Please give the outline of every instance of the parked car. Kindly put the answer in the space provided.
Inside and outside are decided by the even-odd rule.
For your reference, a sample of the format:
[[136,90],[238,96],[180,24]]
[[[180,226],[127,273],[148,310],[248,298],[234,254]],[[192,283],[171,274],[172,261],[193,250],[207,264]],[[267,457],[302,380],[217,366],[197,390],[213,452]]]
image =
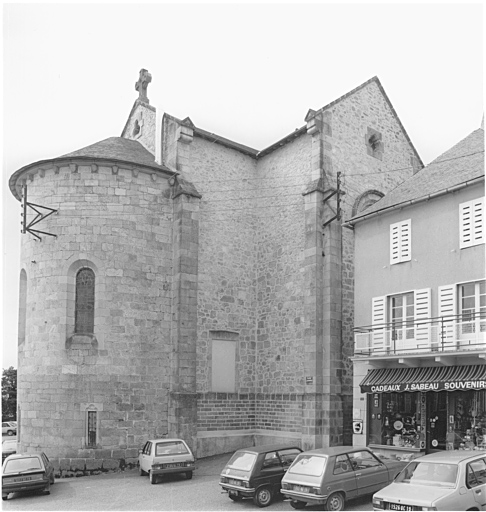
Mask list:
[[290,505],[296,509],[304,508],[307,504],[314,505],[324,505],[326,510],[344,510],[344,505],[346,500],[373,493],[389,484],[400,472],[407,463],[393,459],[388,459],[374,454],[370,449],[348,446],[317,449],[304,452],[297,457],[286,473],[282,480],[282,493],[291,500]]
[[195,458],[191,450],[185,441],[181,439],[154,439],[146,442],[143,449],[139,450],[139,471],[140,475],[148,474],[151,484],[157,483],[157,476],[172,473],[184,473],[187,479],[191,479],[195,468]]
[[399,511],[424,510],[450,511],[455,510],[486,510],[486,451],[455,450],[429,454],[410,462],[390,485],[374,494],[373,499],[373,510],[395,510]]
[[11,436],[17,433],[17,422],[2,422],[2,435],[5,434]]
[[220,476],[220,485],[228,494],[230,499],[237,501],[250,497],[258,507],[267,507],[276,496],[280,494],[280,486],[282,478],[293,461],[302,451],[298,446],[286,444],[275,444],[245,448],[236,451],[225,466]]
[[31,491],[38,490],[43,490],[45,494],[50,494],[50,485],[55,484],[54,469],[45,453],[26,453],[22,454],[12,454],[4,460],[2,468],[2,499],[7,500],[10,493]]
[[15,439],[7,439],[2,442],[2,465],[7,456],[11,455],[17,452],[17,440]]

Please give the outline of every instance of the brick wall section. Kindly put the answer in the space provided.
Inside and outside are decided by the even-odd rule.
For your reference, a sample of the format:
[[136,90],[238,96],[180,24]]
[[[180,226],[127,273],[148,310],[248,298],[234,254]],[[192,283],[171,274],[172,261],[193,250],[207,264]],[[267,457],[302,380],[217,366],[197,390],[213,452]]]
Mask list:
[[198,393],[198,431],[236,430],[247,429],[255,429],[257,425],[256,419],[258,418],[258,430],[278,430],[296,432],[300,432],[302,425],[302,396],[297,394],[266,394]]

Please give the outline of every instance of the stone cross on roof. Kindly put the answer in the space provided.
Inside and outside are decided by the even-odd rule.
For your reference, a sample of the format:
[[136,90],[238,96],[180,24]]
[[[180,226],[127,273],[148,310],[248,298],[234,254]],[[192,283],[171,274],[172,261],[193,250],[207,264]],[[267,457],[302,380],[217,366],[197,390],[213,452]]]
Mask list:
[[151,82],[152,78],[151,74],[145,69],[140,70],[139,80],[135,84],[135,88],[139,93],[139,100],[148,104],[149,104],[149,100],[147,96],[147,88],[149,83]]

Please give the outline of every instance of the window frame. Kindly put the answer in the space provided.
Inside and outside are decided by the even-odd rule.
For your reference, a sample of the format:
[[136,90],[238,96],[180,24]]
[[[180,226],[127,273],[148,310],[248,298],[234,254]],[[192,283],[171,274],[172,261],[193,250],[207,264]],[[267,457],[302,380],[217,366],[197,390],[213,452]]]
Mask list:
[[[82,267],[76,272],[75,279],[75,291],[74,314],[74,334],[82,335],[89,334],[94,334],[95,320],[96,274],[92,268],[88,267]],[[83,276],[83,273],[88,273],[92,281],[92,285],[86,293],[87,286],[83,287],[79,275]],[[91,308],[86,307],[91,305]]]

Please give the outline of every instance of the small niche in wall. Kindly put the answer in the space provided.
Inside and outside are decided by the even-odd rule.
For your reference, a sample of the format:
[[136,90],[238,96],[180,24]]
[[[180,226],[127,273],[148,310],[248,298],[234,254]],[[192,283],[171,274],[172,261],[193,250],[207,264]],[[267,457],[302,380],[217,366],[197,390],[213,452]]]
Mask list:
[[367,132],[365,136],[365,141],[368,155],[381,160],[383,156],[384,148],[384,144],[382,138],[382,134],[376,130],[372,128],[368,127]]

